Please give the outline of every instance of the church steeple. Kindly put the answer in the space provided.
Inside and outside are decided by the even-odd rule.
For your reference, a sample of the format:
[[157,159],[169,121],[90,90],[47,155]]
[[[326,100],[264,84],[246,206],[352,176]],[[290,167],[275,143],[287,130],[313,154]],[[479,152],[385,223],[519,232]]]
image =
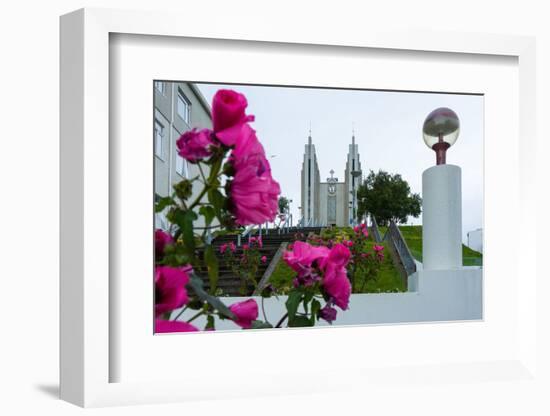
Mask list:
[[358,146],[355,141],[355,132],[354,123],[352,123],[352,141],[349,147],[346,166],[345,177],[346,188],[345,199],[346,197],[345,205],[347,209],[346,222],[347,224],[352,225],[358,222],[357,213],[358,204],[357,199],[357,190],[361,182],[362,173],[360,160],[360,156],[358,150]]

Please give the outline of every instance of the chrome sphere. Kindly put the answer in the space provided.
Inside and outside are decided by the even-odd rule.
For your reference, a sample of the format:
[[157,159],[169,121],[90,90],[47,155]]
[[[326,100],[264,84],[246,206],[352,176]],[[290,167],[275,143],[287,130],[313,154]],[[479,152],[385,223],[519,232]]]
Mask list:
[[453,110],[445,107],[434,109],[425,119],[423,127],[423,138],[427,146],[431,148],[440,141],[447,143],[449,148],[455,143],[458,137],[460,129],[460,125],[459,118]]

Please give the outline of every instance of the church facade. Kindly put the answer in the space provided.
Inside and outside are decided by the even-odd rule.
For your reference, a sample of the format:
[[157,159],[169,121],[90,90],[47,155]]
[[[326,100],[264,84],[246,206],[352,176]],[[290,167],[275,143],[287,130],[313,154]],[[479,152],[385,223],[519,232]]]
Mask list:
[[349,146],[343,181],[334,176],[335,171],[331,169],[329,177],[325,182],[321,182],[315,146],[310,133],[305,149],[301,173],[301,211],[303,225],[342,226],[353,225],[357,223],[357,190],[361,182],[362,173],[358,146],[355,142],[355,135],[352,133],[352,141]]

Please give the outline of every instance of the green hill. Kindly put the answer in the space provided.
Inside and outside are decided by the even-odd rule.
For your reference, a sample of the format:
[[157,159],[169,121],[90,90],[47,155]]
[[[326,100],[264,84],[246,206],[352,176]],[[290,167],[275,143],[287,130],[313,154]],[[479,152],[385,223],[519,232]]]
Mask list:
[[[418,225],[413,226],[399,226],[401,232],[414,258],[421,262],[422,262],[422,226]],[[463,266],[482,266],[482,254],[469,248],[463,244],[462,246],[463,262]],[[383,237],[386,231],[386,227],[380,227],[380,232]]]

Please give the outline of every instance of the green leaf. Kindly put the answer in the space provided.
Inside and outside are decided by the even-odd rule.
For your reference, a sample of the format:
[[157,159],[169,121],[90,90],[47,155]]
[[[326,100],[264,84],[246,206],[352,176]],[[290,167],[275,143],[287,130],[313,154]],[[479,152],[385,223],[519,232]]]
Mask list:
[[305,313],[307,314],[308,312],[308,305],[311,300],[312,300],[313,296],[313,292],[309,291],[307,291],[304,295],[303,301],[303,305]]
[[215,217],[216,216],[216,212],[214,208],[213,207],[208,205],[203,205],[199,210],[200,215],[204,216],[205,220],[205,226],[209,226]]
[[295,317],[291,322],[289,319],[289,327],[310,327],[314,325],[308,317],[304,316],[295,316]]
[[195,245],[195,241],[193,227],[193,223],[197,218],[197,214],[190,210],[185,211],[176,208],[171,210],[169,214],[169,220],[178,226],[183,238],[185,249],[186,254],[194,255]]
[[159,199],[157,203],[155,205],[155,212],[157,213],[162,211],[167,207],[175,204],[174,200],[171,197],[167,196]]
[[199,299],[206,302],[215,309],[223,316],[234,321],[236,317],[227,306],[216,297],[210,295],[205,291],[203,287],[203,283],[202,279],[193,273],[191,276],[189,284]]
[[207,266],[209,279],[210,283],[210,292],[213,294],[216,290],[218,282],[219,268],[218,260],[216,256],[212,245],[207,245],[205,251],[204,256],[205,262]]
[[215,323],[214,316],[212,315],[208,315],[207,319],[207,323],[204,329],[207,330],[214,330],[215,328]]
[[311,317],[310,319],[313,326],[315,323],[315,319],[316,319],[321,308],[321,304],[317,299],[313,299],[311,306]]
[[251,329],[265,329],[272,328],[274,327],[270,324],[266,322],[264,322],[260,320],[254,320],[251,325]]
[[287,309],[289,323],[294,320],[300,303],[302,298],[302,292],[297,290],[292,290],[289,294],[287,300],[285,304]]
[[208,199],[209,201],[213,206],[215,210],[218,215],[220,214],[225,202],[225,198],[221,192],[217,189],[213,188],[215,189],[210,189],[208,192]]

